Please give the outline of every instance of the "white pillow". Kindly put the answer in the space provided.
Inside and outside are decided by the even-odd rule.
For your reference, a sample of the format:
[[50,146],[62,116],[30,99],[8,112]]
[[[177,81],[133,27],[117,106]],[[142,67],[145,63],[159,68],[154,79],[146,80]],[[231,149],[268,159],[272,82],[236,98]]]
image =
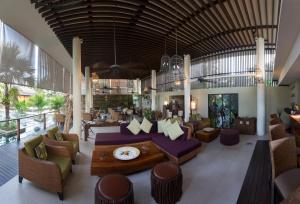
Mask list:
[[135,135],[136,135],[140,132],[141,128],[140,127],[140,123],[134,118],[127,127],[127,129],[128,129]]
[[163,127],[166,122],[165,118],[164,120],[160,120],[157,122],[158,132],[159,133],[163,133]]
[[142,122],[140,126],[140,129],[144,131],[145,133],[149,133],[153,124],[144,117]]
[[168,137],[169,136],[168,131],[168,127],[172,124],[169,118],[164,124],[163,127],[163,132],[166,137]]
[[202,129],[204,130],[202,131],[208,132],[212,132],[214,129],[215,128],[207,127]]
[[170,139],[174,141],[175,140],[179,137],[184,134],[183,130],[181,128],[178,123],[179,122],[175,122],[169,126],[168,127],[168,132]]

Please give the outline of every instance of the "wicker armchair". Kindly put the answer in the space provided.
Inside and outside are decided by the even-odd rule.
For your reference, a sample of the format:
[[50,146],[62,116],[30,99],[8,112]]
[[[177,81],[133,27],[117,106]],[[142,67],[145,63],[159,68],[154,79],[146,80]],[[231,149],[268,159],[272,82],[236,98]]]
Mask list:
[[47,135],[44,136],[44,140],[45,144],[51,145],[54,146],[63,146],[67,148],[70,153],[72,159],[72,163],[75,164],[75,163],[77,152],[79,152],[79,139],[77,135],[78,134],[63,134],[64,141],[59,141],[55,140],[55,134],[59,131],[57,127],[56,127],[47,131]]
[[[22,183],[23,178],[24,178],[49,191],[53,192],[57,192],[60,200],[63,200],[63,190],[67,176],[72,170],[70,154],[68,150],[64,147],[58,146],[52,146],[46,145],[46,148],[48,156],[47,160],[43,160],[39,159],[32,155],[33,151],[33,148],[31,153],[27,148],[22,148],[18,150],[19,158],[19,183]],[[37,146],[43,140],[42,136],[39,136],[27,142],[33,147]]]

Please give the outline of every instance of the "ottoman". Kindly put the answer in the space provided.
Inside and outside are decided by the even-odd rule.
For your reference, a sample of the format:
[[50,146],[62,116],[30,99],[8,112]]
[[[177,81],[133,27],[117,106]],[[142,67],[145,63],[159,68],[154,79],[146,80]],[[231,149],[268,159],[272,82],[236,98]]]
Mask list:
[[220,131],[220,129],[216,129],[218,128],[215,129],[210,131],[200,130],[196,131],[195,136],[197,139],[203,142],[209,142],[213,140],[219,135]]
[[112,174],[114,175],[108,175],[103,177],[97,182],[95,190],[95,204],[134,204],[133,186],[132,185],[131,181],[126,177],[122,175],[116,175]]
[[227,129],[222,129],[220,133],[220,143],[227,146],[231,146],[239,143],[239,130],[237,129],[229,128]]
[[178,201],[180,200],[182,193],[182,175],[180,167],[171,162],[164,162],[158,164],[152,169],[151,174],[151,194],[155,201],[159,204],[174,204]]

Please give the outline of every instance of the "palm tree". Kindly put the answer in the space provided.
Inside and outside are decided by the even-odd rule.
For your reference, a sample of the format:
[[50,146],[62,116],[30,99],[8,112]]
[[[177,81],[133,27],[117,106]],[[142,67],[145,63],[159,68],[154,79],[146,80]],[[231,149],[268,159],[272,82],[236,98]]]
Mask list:
[[14,83],[19,84],[33,86],[34,84],[34,69],[32,66],[30,61],[20,56],[20,50],[19,46],[13,43],[8,43],[3,45],[1,58],[0,63],[0,81],[4,83],[4,86],[1,95],[1,102],[5,108],[5,118],[7,121],[10,117],[10,106],[14,104],[15,101],[17,101],[18,92],[17,88],[9,86],[10,83]]

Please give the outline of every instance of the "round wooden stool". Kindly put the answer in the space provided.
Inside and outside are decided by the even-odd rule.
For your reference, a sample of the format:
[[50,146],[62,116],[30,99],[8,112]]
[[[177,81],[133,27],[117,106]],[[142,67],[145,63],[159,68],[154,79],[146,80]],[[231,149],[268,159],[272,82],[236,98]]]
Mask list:
[[182,193],[182,175],[180,167],[170,162],[164,162],[158,164],[152,169],[151,174],[151,194],[155,201],[159,204],[175,204],[176,202],[180,200]]
[[97,182],[95,190],[95,204],[134,204],[133,186],[130,180],[126,177],[122,175],[108,175],[103,177]]

